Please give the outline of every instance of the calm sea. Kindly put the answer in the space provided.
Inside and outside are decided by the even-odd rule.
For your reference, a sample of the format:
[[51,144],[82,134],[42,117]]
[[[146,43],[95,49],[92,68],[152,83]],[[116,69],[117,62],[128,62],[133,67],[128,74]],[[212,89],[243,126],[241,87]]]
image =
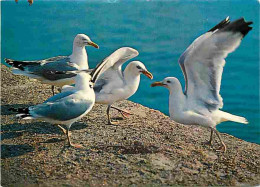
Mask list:
[[[135,59],[142,61],[154,75],[154,80],[161,80],[168,76],[174,76],[180,79],[184,86],[183,76],[178,64],[178,59],[181,54],[194,39],[229,15],[232,20],[243,17],[254,22],[253,29],[243,40],[240,47],[226,59],[227,63],[224,69],[221,93],[224,100],[224,110],[233,114],[244,116],[250,121],[249,125],[228,122],[218,125],[219,131],[228,133],[245,140],[252,142],[260,143],[259,91],[259,3],[253,0],[229,1],[155,1],[120,1],[116,0],[102,1],[90,1],[86,2],[78,1],[43,1],[35,0],[33,6],[28,6],[28,2],[20,0],[17,5],[14,1],[8,2],[1,2],[1,37],[1,60],[6,57],[15,59],[26,60],[42,59],[58,55],[70,55],[72,48],[72,42],[76,34],[85,33],[100,46],[99,50],[89,47],[87,48],[90,67],[94,67],[101,60],[119,47],[129,46],[137,49],[141,54]],[[143,76],[138,92],[129,99],[168,114],[168,90],[161,88],[150,88],[151,80]]]

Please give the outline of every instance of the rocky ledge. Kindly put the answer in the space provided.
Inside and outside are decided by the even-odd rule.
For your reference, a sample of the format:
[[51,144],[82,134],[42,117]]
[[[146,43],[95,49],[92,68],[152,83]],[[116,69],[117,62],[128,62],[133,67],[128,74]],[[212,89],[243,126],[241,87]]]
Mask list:
[[74,124],[71,129],[73,142],[84,145],[85,149],[68,148],[65,144],[65,137],[58,127],[45,122],[16,120],[13,114],[7,110],[11,107],[23,107],[40,103],[51,96],[51,87],[21,76],[14,76],[9,69],[2,65],[1,70],[1,166],[1,186],[8,186],[102,186],[161,186],[176,185],[195,186],[222,185],[227,186],[234,185],[241,186],[256,185],[260,183],[260,145],[244,141],[227,134],[222,134],[223,139],[227,146],[227,152],[217,152],[218,142],[214,141],[213,148],[202,143],[208,140],[210,133],[208,129],[186,126],[175,123],[162,113],[129,101],[120,102],[116,105],[130,111],[135,114],[126,119],[122,120],[116,110],[112,115],[120,121],[118,126],[106,125],[105,106],[96,105],[91,112],[80,121]]

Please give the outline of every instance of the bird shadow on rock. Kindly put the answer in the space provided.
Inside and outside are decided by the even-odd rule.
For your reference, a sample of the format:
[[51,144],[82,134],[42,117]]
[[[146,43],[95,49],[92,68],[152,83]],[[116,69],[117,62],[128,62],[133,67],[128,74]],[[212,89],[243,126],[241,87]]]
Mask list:
[[91,148],[93,149],[97,149],[101,151],[110,152],[114,153],[115,154],[146,154],[157,153],[161,151],[159,147],[152,145],[144,145],[141,143],[139,144],[135,143],[131,145],[120,145],[96,146]]
[[124,118],[122,117],[117,116],[115,117],[110,118],[113,120],[117,120],[115,121],[120,120],[124,120]]
[[70,131],[76,130],[80,130],[88,127],[88,124],[81,122],[76,122],[73,124],[72,125],[70,129]]
[[[16,138],[23,135],[23,133],[43,134],[64,134],[60,129],[58,126],[45,122],[34,122],[32,123],[28,123],[24,124],[16,123],[6,125],[2,125],[1,128],[1,140],[8,139]],[[74,124],[73,124],[70,130],[78,130],[86,128],[87,125],[83,123],[77,122]]]
[[34,151],[34,148],[31,146],[27,144],[16,145],[2,144],[1,147],[1,158],[3,159],[7,158],[20,156],[30,152]]
[[25,108],[30,106],[33,104],[4,104],[6,105],[1,105],[1,115],[12,115],[16,114],[16,113],[9,110],[10,108],[14,108],[16,109],[21,108]]

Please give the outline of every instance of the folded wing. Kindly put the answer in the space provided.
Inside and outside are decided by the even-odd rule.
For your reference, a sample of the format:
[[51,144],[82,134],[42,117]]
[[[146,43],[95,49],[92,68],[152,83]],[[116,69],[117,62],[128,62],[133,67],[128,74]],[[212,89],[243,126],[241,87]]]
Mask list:
[[61,99],[57,100],[53,102],[50,101],[45,103],[30,107],[29,106],[29,111],[30,115],[37,118],[41,118],[51,120],[61,121],[65,121],[77,118],[78,117],[85,113],[90,107],[92,103],[89,101],[83,99],[77,98],[73,98],[72,95]]

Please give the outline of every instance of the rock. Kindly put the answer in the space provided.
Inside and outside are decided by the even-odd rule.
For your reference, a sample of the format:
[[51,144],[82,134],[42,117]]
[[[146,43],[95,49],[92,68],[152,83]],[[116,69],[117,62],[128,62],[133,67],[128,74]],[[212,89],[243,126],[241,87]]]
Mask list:
[[[82,144],[86,149],[80,150],[64,147],[66,138],[57,127],[46,122],[36,121],[15,120],[14,115],[7,110],[11,107],[26,107],[40,103],[52,95],[49,85],[44,85],[36,81],[32,81],[25,77],[12,75],[10,70],[2,64],[1,69],[1,81],[2,85],[1,96],[1,171],[2,186],[63,186],[153,186],[217,186],[222,185],[226,186],[237,185],[252,186],[260,184],[260,146],[256,144],[247,142],[226,134],[221,135],[227,146],[227,153],[215,152],[219,145],[215,143],[213,149],[203,144],[208,139],[210,134],[209,130],[202,128],[196,128],[175,123],[167,116],[160,112],[129,101],[123,101],[116,104],[118,106],[135,114],[126,119],[120,121],[120,126],[107,126],[106,106],[96,104],[93,109],[86,117],[82,118],[81,123],[75,123],[71,128],[73,142]],[[113,112],[113,117],[118,117],[119,113]]]

